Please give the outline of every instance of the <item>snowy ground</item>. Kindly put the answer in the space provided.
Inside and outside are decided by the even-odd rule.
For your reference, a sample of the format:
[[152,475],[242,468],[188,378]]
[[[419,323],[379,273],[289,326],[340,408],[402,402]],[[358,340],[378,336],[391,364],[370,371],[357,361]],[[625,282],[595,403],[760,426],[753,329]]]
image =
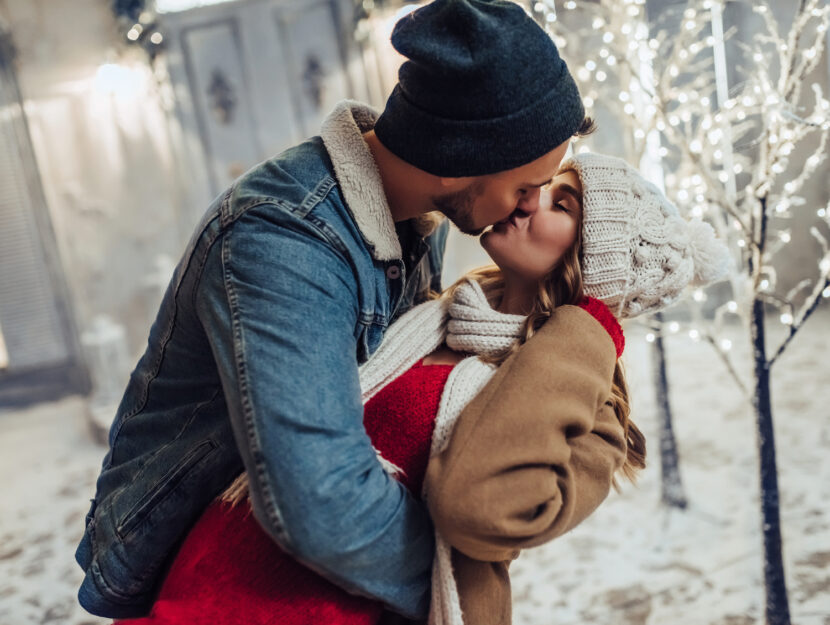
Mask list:
[[[622,495],[613,495],[593,517],[561,540],[525,553],[511,568],[514,584],[515,622],[520,625],[755,625],[763,622],[762,568],[754,425],[751,410],[710,348],[681,335],[667,339],[670,379],[676,431],[682,457],[681,469],[691,506],[687,512],[670,512],[659,505],[659,461],[655,454],[636,487],[625,484]],[[0,502],[0,625],[51,623],[62,625],[94,625],[105,621],[86,615],[74,600],[81,574],[72,557],[104,450],[92,443],[85,425],[85,405],[78,398],[0,416]],[[822,310],[811,319],[773,369],[773,386],[788,586],[794,625],[830,625],[830,387],[826,356],[830,349],[830,310]],[[654,447],[657,435],[648,345],[640,328],[629,328],[626,360],[633,397],[633,416]],[[748,363],[746,341],[737,327],[731,336],[741,363]]]

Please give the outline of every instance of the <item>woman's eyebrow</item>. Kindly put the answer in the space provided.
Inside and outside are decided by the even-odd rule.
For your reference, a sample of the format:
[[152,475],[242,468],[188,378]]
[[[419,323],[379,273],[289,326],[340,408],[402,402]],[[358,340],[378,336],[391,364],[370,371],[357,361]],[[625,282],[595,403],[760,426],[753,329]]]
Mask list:
[[557,186],[557,190],[562,191],[569,194],[578,202],[582,202],[582,197],[580,192],[576,188],[566,183],[564,183]]

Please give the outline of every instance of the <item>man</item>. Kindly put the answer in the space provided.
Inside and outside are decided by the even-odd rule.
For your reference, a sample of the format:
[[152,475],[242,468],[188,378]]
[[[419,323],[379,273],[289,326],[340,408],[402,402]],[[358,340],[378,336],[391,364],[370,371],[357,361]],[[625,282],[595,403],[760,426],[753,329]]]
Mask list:
[[150,333],[147,350],[133,372],[110,433],[110,444],[76,558],[87,573],[78,598],[88,611],[117,619],[145,614],[177,544],[207,506],[244,468],[249,474],[255,516],[266,531],[293,556],[351,592],[377,598],[403,616],[422,619],[428,611],[433,534],[426,508],[383,471],[363,427],[357,366],[376,350],[387,326],[430,288],[439,288],[445,226],[426,237],[423,215],[438,209],[466,233],[476,233],[516,211],[536,211],[540,187],[550,180],[585,116],[577,89],[550,38],[515,3],[478,0],[438,0],[399,21],[392,36],[393,44],[407,59],[382,115],[354,102],[339,105],[313,138],[251,169],[214,202],[197,228],[177,268]]

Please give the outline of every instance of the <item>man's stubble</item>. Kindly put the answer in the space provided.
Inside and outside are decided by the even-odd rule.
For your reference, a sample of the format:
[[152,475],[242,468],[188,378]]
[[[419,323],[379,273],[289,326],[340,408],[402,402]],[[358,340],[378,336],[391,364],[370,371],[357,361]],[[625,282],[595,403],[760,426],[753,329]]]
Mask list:
[[446,216],[462,233],[474,236],[481,234],[487,226],[477,227],[474,218],[475,200],[483,194],[485,185],[483,180],[476,180],[462,190],[432,197],[432,201],[435,208]]

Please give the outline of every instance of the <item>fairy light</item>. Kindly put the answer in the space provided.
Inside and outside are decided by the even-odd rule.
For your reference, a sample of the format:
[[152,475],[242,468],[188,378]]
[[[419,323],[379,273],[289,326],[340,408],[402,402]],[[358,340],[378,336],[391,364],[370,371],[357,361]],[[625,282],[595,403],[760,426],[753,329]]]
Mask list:
[[723,339],[719,342],[722,350],[727,351],[731,350],[732,346],[732,341],[728,339]]
[[679,331],[680,327],[679,323],[675,321],[672,321],[669,325],[669,329],[671,333],[676,333]]
[[822,296],[825,298],[830,298],[830,286],[827,286],[822,292]]
[[700,336],[700,332],[696,329],[691,329],[688,334],[690,338],[696,341],[699,340]]
[[706,300],[707,298],[705,293],[700,289],[696,289],[693,294],[693,299],[697,302],[702,302]]
[[738,306],[736,301],[729,301],[727,304],[727,310],[731,313],[736,313],[738,309]]
[[780,322],[785,325],[791,325],[793,321],[793,316],[789,313],[783,313],[780,317]]
[[645,337],[646,341],[650,343],[654,342],[656,337],[655,338],[655,334],[651,333],[647,333]]

